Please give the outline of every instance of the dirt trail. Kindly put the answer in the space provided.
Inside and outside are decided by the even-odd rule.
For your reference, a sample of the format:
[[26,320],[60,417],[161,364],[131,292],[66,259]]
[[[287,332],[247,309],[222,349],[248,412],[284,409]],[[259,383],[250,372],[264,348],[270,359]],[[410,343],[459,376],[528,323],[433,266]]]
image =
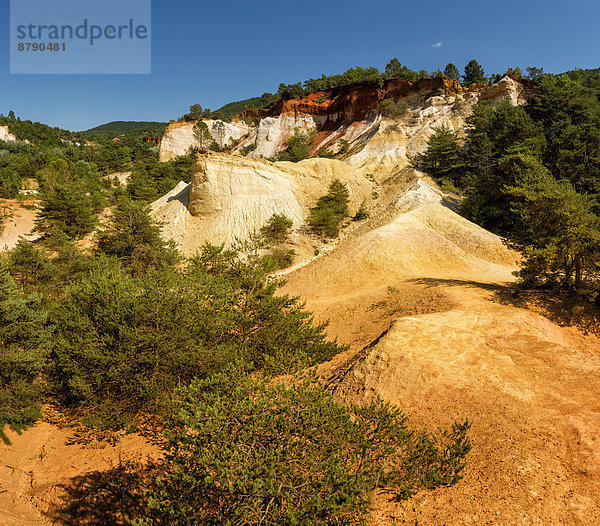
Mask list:
[[[35,239],[37,235],[32,233],[37,215],[35,207],[35,202],[30,201],[25,207],[22,203],[16,200],[0,199],[0,212],[4,220],[4,228],[0,235],[0,251],[14,248],[21,237],[31,240]],[[10,208],[12,204],[12,213]]]

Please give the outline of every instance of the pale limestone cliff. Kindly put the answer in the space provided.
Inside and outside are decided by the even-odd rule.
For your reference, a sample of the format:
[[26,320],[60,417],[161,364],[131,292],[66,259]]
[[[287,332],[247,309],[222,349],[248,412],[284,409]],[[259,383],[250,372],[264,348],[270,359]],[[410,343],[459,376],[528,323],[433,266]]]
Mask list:
[[[224,124],[224,137],[218,138],[217,128],[219,121],[206,121],[213,137],[220,143],[237,142],[237,153],[244,148],[251,151],[247,157],[273,159],[286,148],[286,142],[297,130],[315,136],[310,152],[314,155],[322,147],[334,154],[340,153],[342,141],[347,141],[352,155],[347,163],[367,173],[384,172],[390,167],[405,166],[425,149],[427,141],[436,126],[445,125],[461,133],[474,104],[481,100],[489,100],[496,104],[507,98],[514,104],[524,104],[535,94],[535,84],[506,74],[500,81],[491,86],[473,86],[468,91],[454,85],[437,84],[431,79],[422,84],[403,81],[402,85],[392,85],[382,90],[372,86],[342,90],[339,95],[322,103],[312,94],[305,99],[282,102],[281,107],[263,114],[257,110],[245,116],[250,125],[240,119]],[[193,123],[170,123],[161,144],[160,159],[164,161],[186,153],[197,144],[193,132]],[[383,121],[377,110],[377,100],[383,96],[407,105],[409,110],[402,118],[392,122]]]
[[18,140],[17,139],[14,135],[10,133],[9,128],[9,127],[5,125],[1,125],[3,126],[0,126],[0,141],[11,142],[15,142]]
[[191,184],[180,183],[178,187],[152,205],[153,217],[162,224],[164,236],[177,242],[182,251],[187,254],[192,254],[205,242],[231,245],[238,241],[246,241],[263,227],[274,213],[283,213],[293,220],[296,231],[303,226],[309,210],[326,191],[329,184],[335,179],[339,179],[347,185],[350,193],[350,209],[353,214],[363,201],[369,199],[375,187],[374,183],[343,162],[329,159],[310,159],[297,163],[282,162],[274,163],[265,160],[245,158],[233,155],[209,153],[199,155],[195,166]]
[[[193,129],[195,122],[173,122],[168,125],[161,143],[159,155],[159,161],[164,162],[188,153],[191,147],[198,146]],[[237,141],[241,138],[250,133],[251,128],[243,122],[238,122],[234,124],[224,122],[216,120],[205,120],[213,139],[221,146],[228,144],[232,141]]]

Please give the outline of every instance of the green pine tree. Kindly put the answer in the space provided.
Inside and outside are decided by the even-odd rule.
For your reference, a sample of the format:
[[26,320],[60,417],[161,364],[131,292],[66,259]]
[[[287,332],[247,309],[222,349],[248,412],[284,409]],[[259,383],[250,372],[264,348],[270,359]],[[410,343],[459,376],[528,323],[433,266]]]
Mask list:
[[469,86],[472,84],[482,84],[486,83],[486,79],[484,71],[480,64],[476,60],[472,59],[465,67],[463,78],[463,83],[465,86]]
[[45,361],[49,332],[46,326],[46,314],[41,304],[41,296],[21,294],[7,267],[5,262],[0,261],[0,436],[4,441],[8,440],[3,430],[7,424],[17,431],[34,423],[40,415],[40,401],[43,385],[40,378],[40,374]]

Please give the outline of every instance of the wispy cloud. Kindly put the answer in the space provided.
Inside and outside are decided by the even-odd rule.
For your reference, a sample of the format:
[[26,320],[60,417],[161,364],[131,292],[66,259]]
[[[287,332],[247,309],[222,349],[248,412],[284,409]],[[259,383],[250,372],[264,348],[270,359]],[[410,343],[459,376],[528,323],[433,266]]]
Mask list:
[[431,47],[436,48],[442,47],[443,43],[442,42],[438,42],[436,43]]

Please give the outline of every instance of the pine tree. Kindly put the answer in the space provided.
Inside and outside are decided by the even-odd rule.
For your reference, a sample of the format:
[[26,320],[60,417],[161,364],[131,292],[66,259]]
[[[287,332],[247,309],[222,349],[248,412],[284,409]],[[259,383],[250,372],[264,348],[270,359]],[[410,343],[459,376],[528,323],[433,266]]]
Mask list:
[[97,223],[97,219],[91,197],[84,192],[81,188],[75,185],[66,183],[57,183],[51,191],[47,191],[42,200],[42,206],[36,224],[36,231],[45,234],[58,230],[64,232],[69,238],[78,239],[91,232]]
[[194,136],[197,142],[200,149],[203,150],[207,149],[209,144],[212,139],[208,126],[204,121],[200,121],[195,124],[193,128]]
[[45,347],[49,334],[46,328],[46,314],[41,306],[41,297],[34,295],[26,296],[21,294],[5,263],[0,260],[0,438],[8,441],[2,430],[7,424],[17,431],[35,422],[40,414],[40,398],[42,387],[39,376],[45,360]]
[[429,138],[426,152],[420,156],[420,162],[424,169],[437,178],[446,178],[458,183],[461,175],[460,169],[463,165],[461,159],[461,144],[455,132],[443,124],[442,126],[434,128],[434,134]]
[[513,198],[513,207],[523,224],[523,229],[516,237],[525,245],[524,252],[525,260],[519,274],[527,284],[555,283],[562,287],[572,287],[580,293],[587,278],[596,283],[600,274],[600,218],[593,213],[594,201],[587,196],[577,193],[568,181],[558,181],[534,158],[523,154],[510,162],[520,165],[520,174],[515,185],[506,187],[505,192]]
[[340,224],[348,215],[349,192],[347,186],[338,179],[331,183],[327,194],[319,199],[316,204],[311,210],[307,221],[315,233],[322,236],[335,237],[339,235]]
[[469,86],[472,84],[484,84],[486,80],[485,74],[483,69],[477,61],[473,59],[468,63],[465,67],[463,78],[463,83],[465,86]]
[[166,242],[162,239],[159,226],[152,221],[149,212],[149,208],[145,205],[122,197],[119,201],[111,219],[110,226],[98,236],[98,247],[100,251],[115,257],[134,270],[136,274],[143,273],[152,268],[159,268],[173,265],[177,260],[177,252],[172,242]]
[[458,69],[453,63],[448,63],[450,64],[447,64],[444,70],[444,75],[449,78],[453,79],[457,81],[460,81],[460,73]]

